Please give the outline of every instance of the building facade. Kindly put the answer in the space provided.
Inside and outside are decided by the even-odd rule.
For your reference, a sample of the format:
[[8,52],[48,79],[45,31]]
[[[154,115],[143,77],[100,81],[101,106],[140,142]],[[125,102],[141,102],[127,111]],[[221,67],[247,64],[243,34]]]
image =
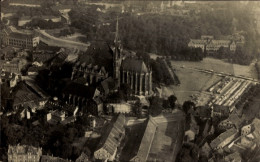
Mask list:
[[2,39],[1,37],[3,45],[8,46],[10,46],[18,48],[30,49],[37,46],[39,43],[39,37],[35,36],[34,35],[34,34],[30,32],[20,31],[15,28],[11,26],[11,27],[8,28],[3,30],[2,35],[1,33]]
[[102,136],[99,144],[96,151],[95,150],[94,155],[95,159],[108,161],[112,161],[114,160],[116,155],[117,149],[125,135],[125,130],[124,126],[126,119],[125,121],[125,116],[121,114],[119,114],[115,120],[116,121],[112,122],[107,130],[107,132]]
[[81,63],[78,61],[73,68],[71,79],[72,80],[74,80],[76,78],[83,77],[87,80],[88,84],[91,84],[96,83],[100,81],[102,81],[107,78],[108,78],[108,73],[104,67],[103,66],[101,67],[97,65],[88,64],[88,65],[84,62],[85,63]]
[[8,150],[8,161],[13,162],[39,162],[42,154],[42,148],[38,148],[31,146],[25,145],[21,145],[13,146],[9,145]]
[[152,93],[152,70],[146,66],[146,65],[143,61],[143,60],[131,57],[130,57],[123,59],[122,54],[122,46],[118,37],[118,22],[117,20],[116,33],[116,34],[114,42],[114,46],[110,46],[113,52],[113,77],[119,87],[122,84],[126,84],[130,85],[133,94],[138,95],[151,95]]

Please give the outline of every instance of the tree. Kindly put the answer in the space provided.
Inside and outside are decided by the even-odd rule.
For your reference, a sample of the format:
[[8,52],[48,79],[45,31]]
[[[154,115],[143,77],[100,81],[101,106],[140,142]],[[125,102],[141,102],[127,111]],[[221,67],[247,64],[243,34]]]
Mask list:
[[183,104],[182,108],[185,113],[188,114],[189,110],[195,108],[195,103],[194,103],[191,101],[185,101]]
[[142,103],[141,105],[140,100],[139,100],[133,105],[132,110],[133,108],[133,112],[136,116],[137,114],[137,117],[140,117],[142,114]]
[[168,100],[170,105],[172,109],[175,107],[175,103],[177,100],[177,98],[173,95],[172,95],[168,97]]
[[150,103],[149,114],[153,116],[159,116],[157,115],[161,114],[163,108],[162,105],[162,99],[161,99],[158,97],[152,97],[149,99]]

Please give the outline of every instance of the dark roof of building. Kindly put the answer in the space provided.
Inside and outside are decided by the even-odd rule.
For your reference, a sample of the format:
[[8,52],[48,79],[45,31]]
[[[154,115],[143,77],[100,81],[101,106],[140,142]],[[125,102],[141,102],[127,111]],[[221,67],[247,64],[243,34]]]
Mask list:
[[117,87],[116,86],[114,79],[111,77],[108,78],[101,82],[101,85],[105,92],[106,93],[107,93],[111,90],[113,90]]
[[107,71],[112,72],[113,69],[112,68],[113,63],[112,60],[112,52],[109,47],[106,43],[97,43],[93,42],[88,48],[86,52],[82,55],[80,55],[78,61],[79,59],[80,63],[86,63],[87,65],[91,64],[93,65],[97,65],[100,67],[102,67],[103,66]]
[[72,82],[79,84],[86,85],[84,84],[88,83],[87,79],[83,77],[80,77],[76,79]]
[[215,148],[221,143],[229,137],[235,134],[236,132],[237,134],[237,130],[235,128],[231,128],[226,131],[222,133],[210,143],[211,148],[215,149],[213,148]]
[[105,133],[101,138],[98,148],[98,149],[101,148],[105,149],[106,151],[112,155],[113,155],[117,148],[120,144],[121,140],[120,142],[121,137],[124,133],[125,117],[123,114],[119,114],[117,117],[112,120],[109,126],[109,127]]
[[56,54],[52,52],[53,53],[43,52],[35,52],[31,55],[33,56],[33,61],[43,62],[43,63],[49,60],[55,56]]
[[28,88],[25,83],[21,82],[14,88],[12,95],[13,93],[13,104],[16,105],[23,104],[27,102],[32,102],[37,101],[41,98],[40,97],[28,89]]
[[64,63],[66,58],[68,57],[68,54],[64,53],[65,52],[60,52],[60,53],[56,55],[52,61],[52,65],[59,65]]
[[75,95],[82,97],[89,98],[87,99],[91,99],[93,98],[96,91],[96,88],[92,86],[86,86],[81,84],[75,83],[71,82],[73,83],[71,83],[66,87],[65,88],[63,92],[66,94],[70,94]]
[[61,48],[62,47],[50,46],[45,43],[41,41],[40,41],[38,45],[37,46],[37,50],[41,50],[48,51],[58,52]]
[[133,58],[125,58],[127,59],[123,60],[121,66],[123,70],[136,72],[141,73],[148,73],[149,71],[147,67],[143,61],[144,60]]

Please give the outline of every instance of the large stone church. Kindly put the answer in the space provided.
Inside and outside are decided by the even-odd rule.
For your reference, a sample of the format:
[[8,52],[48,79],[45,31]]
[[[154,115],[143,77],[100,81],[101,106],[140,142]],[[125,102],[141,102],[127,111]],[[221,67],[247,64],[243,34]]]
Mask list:
[[[112,54],[113,66],[113,70],[111,69],[112,74],[117,88],[118,88],[123,84],[128,84],[131,88],[133,94],[138,95],[150,95],[152,92],[152,70],[146,66],[146,64],[141,59],[133,57],[125,57],[122,52],[123,50],[121,43],[119,39],[118,28],[118,21],[117,19],[115,38],[113,44],[109,45],[109,49]],[[87,63],[79,60],[74,66],[73,69],[71,80],[74,80],[80,77],[85,78],[89,85],[99,82],[101,82],[109,77],[109,73],[107,69],[100,65],[92,65],[93,61],[90,61]]]
[[138,95],[150,95],[152,92],[152,70],[146,66],[146,65],[143,60],[133,57],[129,57],[123,58],[122,53],[122,46],[118,36],[118,22],[117,20],[116,28],[116,32],[115,36],[114,45],[110,47],[113,52],[113,77],[119,87],[122,84],[127,84],[131,87],[133,94]]

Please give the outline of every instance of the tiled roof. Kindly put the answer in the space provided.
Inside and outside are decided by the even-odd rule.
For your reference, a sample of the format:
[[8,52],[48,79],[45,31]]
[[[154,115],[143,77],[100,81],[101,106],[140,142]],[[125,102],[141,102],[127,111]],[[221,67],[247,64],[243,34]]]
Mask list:
[[133,159],[139,158],[137,159],[140,161],[146,161],[150,151],[150,147],[152,143],[154,136],[155,133],[158,125],[157,124],[155,120],[150,116],[147,122],[147,123],[144,134],[143,135],[142,140],[139,147],[136,155]]
[[149,72],[149,71],[144,62],[143,61],[143,60],[132,58],[125,58],[127,59],[123,60],[121,65],[122,69],[128,71],[132,71],[140,73],[145,73]]
[[43,63],[49,60],[55,56],[57,54],[53,53],[34,53],[32,55],[33,57],[33,61],[43,62]]
[[15,88],[13,91],[13,97],[14,99],[13,104],[16,105],[23,104],[27,102],[38,101],[40,99],[39,96],[38,96],[28,89],[26,85],[23,83],[19,83]]
[[221,134],[215,139],[210,143],[211,148],[215,149],[213,148],[215,148],[221,143],[229,137],[235,134],[236,132],[237,134],[237,130],[235,128],[231,128]]
[[105,134],[103,135],[100,141],[98,149],[101,148],[105,149],[106,151],[112,155],[113,155],[117,148],[120,144],[121,141],[120,141],[124,133],[125,116],[123,114],[119,114],[114,122],[112,120],[111,123]]

